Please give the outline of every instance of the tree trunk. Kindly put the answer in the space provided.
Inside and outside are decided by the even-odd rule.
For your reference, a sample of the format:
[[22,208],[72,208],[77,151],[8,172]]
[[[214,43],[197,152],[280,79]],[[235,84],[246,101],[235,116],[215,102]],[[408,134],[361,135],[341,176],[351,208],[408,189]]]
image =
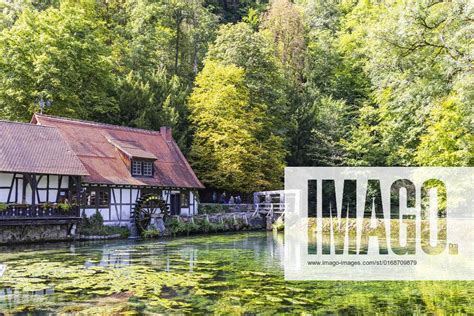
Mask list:
[[174,72],[176,76],[178,73],[178,67],[179,51],[180,37],[181,33],[180,29],[181,19],[181,13],[178,13],[176,19],[176,40],[175,53],[175,57]]

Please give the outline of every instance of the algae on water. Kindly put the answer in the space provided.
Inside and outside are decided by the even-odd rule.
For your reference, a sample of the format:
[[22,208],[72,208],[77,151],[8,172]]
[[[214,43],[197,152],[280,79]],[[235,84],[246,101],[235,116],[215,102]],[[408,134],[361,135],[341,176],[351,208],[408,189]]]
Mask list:
[[474,314],[472,299],[474,295],[474,282],[400,282],[396,281],[384,282],[284,282],[282,266],[283,242],[281,235],[262,232],[243,233],[148,241],[121,241],[47,245],[33,249],[10,249],[0,255],[0,261],[7,266],[4,274],[0,279],[0,311],[7,314],[38,311],[65,314],[133,314],[174,312],[185,313],[207,313],[228,314],[261,313],[265,314],[317,312],[322,313],[399,313]]

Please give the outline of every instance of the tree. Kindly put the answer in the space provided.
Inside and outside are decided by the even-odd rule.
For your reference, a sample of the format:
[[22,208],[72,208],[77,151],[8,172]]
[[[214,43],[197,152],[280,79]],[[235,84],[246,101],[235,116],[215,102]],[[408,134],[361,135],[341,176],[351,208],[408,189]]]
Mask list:
[[118,113],[118,106],[113,96],[113,84],[112,65],[109,58],[110,51],[105,43],[106,31],[103,25],[89,8],[66,3],[58,9],[52,7],[40,12],[26,9],[12,27],[3,31],[0,36],[0,115],[5,118],[16,120],[29,120],[32,113],[39,110],[38,104],[41,99],[51,102],[51,108],[44,109],[47,113],[105,121],[113,121],[113,117]]
[[305,31],[303,18],[299,8],[291,2],[287,0],[272,0],[269,10],[264,17],[263,28],[270,33],[276,47],[275,52],[284,68],[286,75],[298,83],[303,80],[304,59],[304,55],[306,47],[305,39],[306,31]]
[[246,85],[249,90],[250,103],[254,106],[259,106],[269,119],[267,120],[268,128],[273,132],[284,135],[286,131],[287,108],[285,90],[285,85],[279,62],[275,57],[273,42],[264,34],[254,31],[247,23],[239,23],[234,25],[224,25],[219,29],[217,37],[215,41],[210,47],[207,55],[206,60],[219,62],[225,65],[235,65],[245,70],[245,79]]
[[431,111],[426,131],[421,137],[420,145],[417,149],[417,153],[416,160],[418,164],[430,166],[474,166],[474,107],[465,105],[470,104],[474,104],[474,79],[471,75],[471,79],[465,78],[467,80],[456,87],[456,93],[439,102]]
[[202,181],[212,187],[231,191],[250,192],[265,189],[275,189],[281,185],[281,179],[284,165],[283,161],[285,154],[282,139],[278,136],[264,131],[267,119],[266,114],[260,107],[251,104],[250,90],[247,86],[245,78],[245,70],[234,65],[224,65],[214,61],[207,61],[204,68],[197,77],[195,86],[189,100],[190,120],[193,124],[195,132],[190,154],[193,167]]
[[346,163],[347,151],[342,145],[357,117],[358,110],[368,98],[370,84],[362,69],[353,58],[352,54],[341,47],[340,39],[341,33],[341,20],[344,16],[344,8],[340,5],[324,3],[319,1],[307,1],[298,12],[304,12],[304,19],[305,27],[308,31],[306,37],[307,46],[304,52],[304,67],[301,73],[301,83],[288,89],[293,127],[290,133],[288,164],[293,165],[319,166],[324,165],[341,165]]
[[[459,80],[464,80],[472,71],[472,59],[468,53],[470,45],[466,36],[469,32],[470,11],[466,3],[462,1],[445,2],[435,1],[422,2],[395,2],[387,4],[377,4],[366,2],[355,7],[347,16],[345,21],[348,32],[344,37],[345,46],[356,55],[370,79],[372,88],[371,99],[378,122],[376,126],[368,126],[378,137],[372,144],[385,152],[383,165],[413,165],[426,160],[418,158],[417,148],[427,148],[419,146],[430,125],[429,117],[434,108],[444,108],[439,105],[457,93],[453,89]],[[354,125],[351,146],[361,147],[359,134],[364,125]],[[354,153],[351,159],[357,159],[358,154]],[[433,156],[440,153],[433,151]]]

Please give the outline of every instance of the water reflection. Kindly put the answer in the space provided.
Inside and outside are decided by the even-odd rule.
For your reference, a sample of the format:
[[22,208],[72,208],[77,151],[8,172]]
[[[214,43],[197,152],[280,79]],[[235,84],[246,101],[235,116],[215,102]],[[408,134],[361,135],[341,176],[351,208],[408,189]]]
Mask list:
[[232,311],[236,313],[275,313],[302,312],[312,310],[328,313],[341,312],[366,312],[381,313],[421,311],[435,313],[442,312],[474,312],[470,298],[474,293],[473,282],[285,282],[283,278],[283,234],[257,232],[215,236],[201,236],[154,241],[77,242],[4,248],[0,255],[0,262],[8,267],[0,280],[0,312],[40,311],[93,314],[98,313],[156,313],[171,312],[204,313],[226,313]]

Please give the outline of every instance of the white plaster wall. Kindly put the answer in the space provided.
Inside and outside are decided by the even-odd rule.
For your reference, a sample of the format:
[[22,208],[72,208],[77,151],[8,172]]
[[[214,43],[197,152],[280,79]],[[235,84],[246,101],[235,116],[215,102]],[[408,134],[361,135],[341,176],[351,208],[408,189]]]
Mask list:
[[[56,188],[58,187],[59,179],[59,178],[60,177],[52,175],[54,176],[50,176],[49,183],[49,187]],[[51,189],[49,191],[49,202],[56,202],[56,198],[59,190]]]
[[10,187],[13,176],[13,174],[7,173],[0,173],[0,187],[8,187],[8,188],[4,189],[0,189],[0,203],[6,203],[7,201],[8,196],[9,192],[9,188]]
[[130,217],[135,203],[139,196],[139,189],[125,188],[111,188],[110,205],[110,209],[101,209],[100,211],[104,219],[104,224],[109,225],[117,225],[121,226],[130,225]]
[[0,173],[0,186],[2,187],[6,186],[10,186],[11,184],[11,179],[12,181],[13,174],[9,173]]
[[[130,217],[137,199],[140,197],[140,190],[135,188],[111,188],[110,199],[110,209],[99,209],[104,219],[104,224],[109,225],[118,225],[122,226],[126,225],[130,225]],[[198,207],[196,198],[193,192],[189,192],[190,196],[190,208],[181,208],[181,215],[191,215],[198,214]],[[162,190],[161,196],[166,203],[170,203],[170,191],[166,190]],[[95,213],[95,209],[86,209],[86,215],[90,216]],[[180,190],[173,190],[171,193],[180,193]],[[194,212],[193,209],[192,202],[194,202]]]
[[[10,203],[21,203],[32,204],[32,193],[31,186],[27,184],[25,195],[25,201],[23,201],[23,175],[17,174],[16,176],[18,184],[14,183],[10,198]],[[0,189],[0,203],[7,203],[8,196],[10,191],[10,187],[12,183],[14,173],[0,173],[0,187],[7,187],[9,188]],[[46,190],[38,190],[40,200],[36,199],[36,203],[43,203],[45,202],[55,203],[56,201],[58,190],[56,189],[49,189],[49,198],[46,202],[47,192]],[[36,179],[38,182],[37,188],[41,189],[47,189],[47,184],[46,175],[40,178],[37,174]],[[53,187],[57,188],[59,183],[59,177],[54,175],[50,175],[50,183],[49,181],[50,188]],[[67,189],[69,184],[69,176],[63,176],[62,178],[61,188]],[[15,202],[16,190],[18,188],[17,200]]]
[[18,185],[16,186],[14,186],[14,191],[13,189],[11,199],[14,199],[15,195],[15,191],[17,190],[18,192],[18,196],[17,203],[22,203],[23,199],[23,194],[22,190],[23,184],[23,179],[18,179]]
[[168,205],[170,202],[170,195],[168,191],[164,190],[162,192],[162,198]]
[[[25,203],[27,204],[31,204],[32,202],[32,191],[30,186],[29,183],[26,187],[25,194]],[[37,200],[36,202],[38,202]]]
[[191,197],[190,201],[193,201],[194,205],[194,215],[196,215],[200,212],[198,212],[198,208],[199,206],[197,196],[193,193],[195,192],[191,192]]

